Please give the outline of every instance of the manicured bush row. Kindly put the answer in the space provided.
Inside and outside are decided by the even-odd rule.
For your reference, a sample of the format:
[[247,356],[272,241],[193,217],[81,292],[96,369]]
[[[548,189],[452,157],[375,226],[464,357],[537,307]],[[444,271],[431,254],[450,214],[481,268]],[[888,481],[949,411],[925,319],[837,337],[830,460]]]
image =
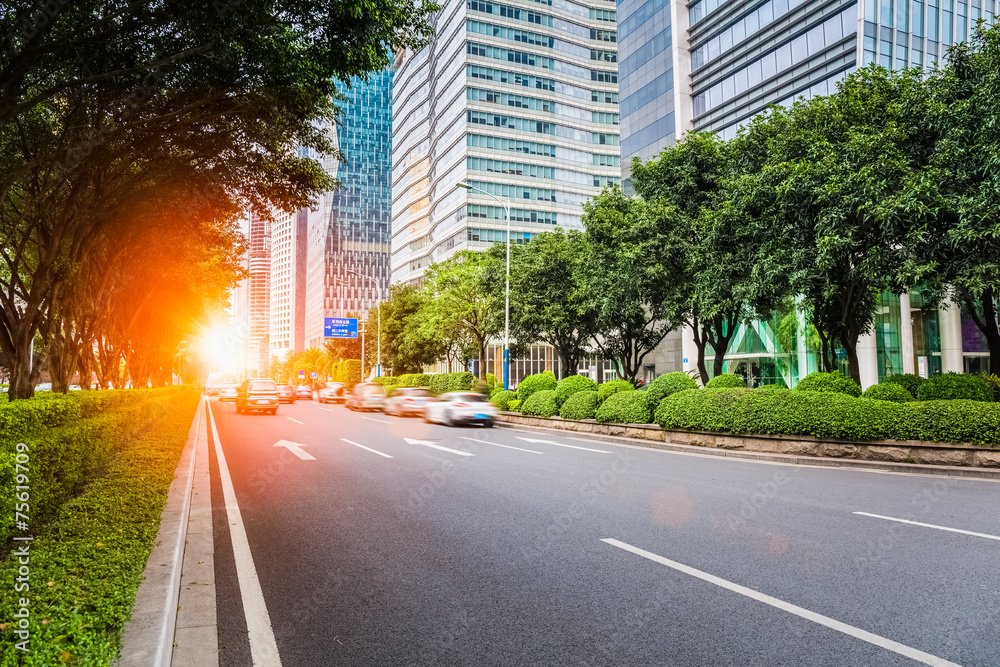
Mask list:
[[924,378],[915,374],[894,374],[885,378],[881,384],[891,383],[900,385],[908,391],[912,397],[916,398],[917,392],[920,385],[924,382]]
[[[111,453],[98,472],[77,495],[60,506],[50,522],[36,531],[30,547],[31,586],[30,653],[4,649],[0,663],[1,667],[62,665],[112,665],[119,651],[122,628],[130,616],[137,589],[158,530],[161,512],[199,399],[197,390],[117,390],[122,394],[142,394],[125,400],[128,406],[92,420],[90,434],[74,436],[74,441]],[[14,586],[18,568],[17,559],[8,554],[0,568],[0,609],[14,610],[17,595]],[[36,476],[45,454],[41,439],[31,444],[32,497],[34,501]],[[0,631],[0,641],[6,647],[13,647],[12,627]],[[110,438],[115,441],[98,443],[90,438]],[[54,437],[56,429],[45,432]]]
[[746,383],[742,377],[734,373],[724,373],[709,380],[705,387],[710,389],[723,388],[746,388]]
[[516,392],[512,391],[506,391],[501,388],[497,391],[494,391],[491,395],[491,403],[499,409],[497,410],[504,411],[510,410],[509,403],[516,398]]
[[521,414],[530,416],[551,417],[559,414],[559,406],[556,398],[556,394],[555,390],[540,390],[532,393],[521,405]]
[[868,399],[898,402],[912,402],[914,398],[902,385],[894,383],[885,383],[871,386],[863,392],[862,396]]
[[690,389],[694,389],[698,386],[695,380],[685,373],[681,372],[671,372],[659,376],[653,380],[645,391],[647,406],[651,412],[657,407],[662,399],[676,392]]
[[965,399],[969,400],[989,402],[993,400],[993,392],[991,387],[982,376],[950,372],[932,377],[919,384],[915,398],[921,401]]
[[598,399],[601,404],[608,399],[611,395],[621,392],[635,391],[635,387],[631,383],[626,380],[618,379],[613,379],[598,386]]
[[545,370],[541,373],[527,376],[519,383],[516,390],[518,399],[523,402],[533,393],[537,391],[550,390],[555,390],[558,384],[554,374],[550,371]]
[[597,421],[603,423],[626,423],[645,424],[651,422],[652,413],[647,404],[645,393],[636,391],[631,392],[625,391],[613,394],[600,404],[595,416]]
[[594,390],[585,390],[574,393],[562,404],[559,414],[562,418],[576,420],[591,419],[595,418],[597,409],[599,405],[598,396],[598,392]]
[[362,381],[362,368],[360,359],[348,359],[340,362],[333,363],[330,371],[331,381],[344,383],[349,389]]
[[508,411],[519,411],[521,404],[521,400],[516,398],[509,400],[508,405]]
[[860,397],[862,388],[852,379],[844,376],[836,371],[830,373],[816,372],[809,374],[796,385],[795,390],[840,393],[855,397]]
[[708,389],[679,392],[663,400],[656,410],[655,420],[661,427],[724,432],[798,435],[855,440],[879,440],[886,439],[1000,445],[1000,408],[997,404],[966,400],[896,402],[852,397],[836,392],[803,391],[774,388],[753,389]]
[[556,388],[556,400],[560,406],[564,404],[566,400],[576,393],[582,391],[596,391],[597,385],[593,380],[586,376],[576,375],[566,377],[559,382]]
[[472,372],[467,372],[445,373],[430,375],[428,385],[432,393],[439,395],[444,393],[460,391],[469,391],[473,389],[475,379]]

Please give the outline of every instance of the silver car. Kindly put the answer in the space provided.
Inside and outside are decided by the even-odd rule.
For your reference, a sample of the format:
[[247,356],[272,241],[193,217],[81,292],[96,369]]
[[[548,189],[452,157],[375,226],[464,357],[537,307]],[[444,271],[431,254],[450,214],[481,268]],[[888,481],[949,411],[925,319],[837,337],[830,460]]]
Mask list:
[[429,389],[418,387],[397,388],[385,401],[383,408],[383,412],[388,415],[406,416],[410,414],[423,414],[426,404],[434,399]]
[[231,401],[235,402],[237,397],[237,386],[234,384],[225,384],[218,390],[218,399],[220,402],[227,401]]
[[427,404],[424,413],[424,418],[427,422],[444,424],[450,426],[461,424],[482,424],[488,427],[492,427],[497,414],[497,410],[484,395],[468,392],[454,392],[441,395],[434,401]]
[[360,383],[355,385],[354,389],[346,402],[346,407],[352,410],[369,411],[367,410],[380,411],[385,400],[385,388],[383,385],[371,383]]

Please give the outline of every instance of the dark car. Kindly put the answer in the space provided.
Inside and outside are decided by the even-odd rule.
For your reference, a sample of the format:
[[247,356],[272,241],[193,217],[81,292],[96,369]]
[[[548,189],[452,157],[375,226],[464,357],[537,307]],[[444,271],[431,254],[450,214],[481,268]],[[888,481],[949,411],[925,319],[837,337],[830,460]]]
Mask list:
[[344,383],[338,382],[327,382],[319,388],[318,395],[318,401],[321,403],[343,403],[346,399],[345,393],[346,387]]
[[278,385],[279,402],[290,403],[294,403],[296,399],[296,392],[294,388],[287,384]]
[[277,384],[274,380],[258,378],[245,380],[242,384],[237,387],[237,393],[235,401],[237,413],[248,413],[254,411],[261,411],[276,414],[278,408],[279,396]]

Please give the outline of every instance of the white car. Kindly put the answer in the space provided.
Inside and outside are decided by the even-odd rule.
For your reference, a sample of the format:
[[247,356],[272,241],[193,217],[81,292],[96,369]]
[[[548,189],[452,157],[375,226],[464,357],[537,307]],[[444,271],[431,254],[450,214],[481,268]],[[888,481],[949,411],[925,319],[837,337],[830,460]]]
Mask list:
[[383,404],[383,412],[388,415],[405,416],[409,414],[423,414],[426,405],[433,400],[433,396],[428,389],[419,387],[396,388]]
[[432,402],[428,403],[424,410],[424,418],[426,422],[454,425],[472,423],[482,424],[488,427],[492,427],[498,410],[483,395],[469,392],[450,392],[442,395]]
[[234,384],[223,384],[218,392],[218,401],[222,402],[225,401],[231,401],[235,402],[237,397],[237,386]]

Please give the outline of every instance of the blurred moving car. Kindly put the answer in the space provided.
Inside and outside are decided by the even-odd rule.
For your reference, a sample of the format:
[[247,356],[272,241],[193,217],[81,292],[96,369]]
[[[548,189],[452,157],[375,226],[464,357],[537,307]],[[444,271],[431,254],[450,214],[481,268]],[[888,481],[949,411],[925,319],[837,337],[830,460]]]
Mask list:
[[211,382],[206,384],[206,388],[205,390],[207,395],[210,396],[216,395],[220,392],[220,387],[216,384]]
[[327,382],[318,390],[318,401],[321,403],[341,403],[345,402],[346,398],[345,394],[346,390],[344,383],[336,382]]
[[296,390],[291,386],[287,384],[281,384],[277,386],[279,402],[294,403],[296,399]]
[[353,410],[359,410],[363,411],[370,410],[377,411],[381,410],[385,399],[385,389],[383,385],[371,383],[360,383],[355,386],[353,391],[346,401],[346,408]]
[[439,423],[450,426],[469,423],[477,423],[492,428],[498,410],[481,394],[466,392],[451,392],[439,396],[435,401],[427,403],[424,412],[425,421],[433,423]]
[[227,401],[235,401],[237,397],[237,386],[234,384],[223,384],[218,390],[218,399],[220,402]]
[[423,414],[426,404],[434,399],[429,389],[418,387],[408,387],[395,389],[392,394],[386,398],[383,407],[383,412],[388,415],[405,416],[409,414]]
[[302,384],[297,387],[295,391],[296,398],[299,399],[312,400],[313,396],[312,387],[306,384]]
[[279,395],[277,385],[274,380],[257,378],[245,380],[237,389],[236,406],[236,413],[248,413],[254,411],[263,411],[272,414],[276,414],[278,407]]

